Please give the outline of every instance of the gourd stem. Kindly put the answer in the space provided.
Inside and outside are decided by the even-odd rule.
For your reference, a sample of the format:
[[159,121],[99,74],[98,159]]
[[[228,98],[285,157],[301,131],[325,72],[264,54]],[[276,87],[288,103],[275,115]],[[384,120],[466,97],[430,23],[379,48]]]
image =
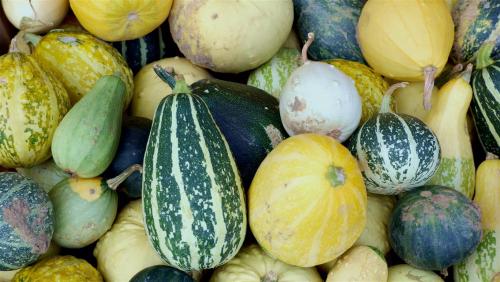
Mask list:
[[278,281],[278,277],[277,273],[271,271],[267,273],[261,278],[261,282],[276,282]]
[[391,85],[388,89],[387,89],[383,97],[380,108],[379,113],[386,113],[391,112],[390,103],[391,105],[391,97],[393,93],[396,89],[401,88],[407,87],[409,83],[407,82],[402,82]]
[[301,57],[302,59],[302,63],[306,63],[308,60],[307,56],[308,50],[310,46],[313,42],[315,37],[315,35],[313,32],[309,32],[308,34],[308,38],[304,45],[302,49]]
[[26,32],[22,30],[17,33],[15,37],[11,40],[9,48],[9,52],[19,52],[24,53],[29,55],[32,53],[31,50],[30,46],[29,46],[24,38]]
[[431,65],[424,68],[424,100],[423,102],[425,111],[429,111],[431,108],[432,91],[434,86],[434,78],[437,71],[437,68]]
[[190,94],[191,90],[189,86],[181,75],[177,75],[173,72],[174,71],[170,72],[165,68],[161,67],[160,65],[156,64],[153,68],[154,72],[165,82],[170,86],[173,91],[171,92],[174,94],[182,93],[186,93]]
[[23,35],[23,39],[28,43],[32,44],[34,46],[38,45],[42,38],[43,37],[32,33],[26,33]]
[[330,183],[334,188],[340,186],[344,185],[346,178],[343,168],[334,166],[335,165],[328,166],[327,177],[330,182]]
[[486,160],[492,160],[499,159],[499,157],[492,153],[488,152],[487,151]]
[[468,64],[465,71],[460,74],[461,78],[465,80],[468,83],[470,83],[472,72],[473,66],[472,64]]
[[495,46],[495,42],[485,42],[480,48],[478,51],[476,61],[476,68],[478,69],[482,69],[494,63],[494,61],[491,57],[492,52]]
[[117,189],[120,184],[124,181],[132,174],[137,171],[141,172],[142,174],[142,166],[138,164],[134,164],[117,176],[113,178],[106,181],[106,183],[110,189],[115,190]]

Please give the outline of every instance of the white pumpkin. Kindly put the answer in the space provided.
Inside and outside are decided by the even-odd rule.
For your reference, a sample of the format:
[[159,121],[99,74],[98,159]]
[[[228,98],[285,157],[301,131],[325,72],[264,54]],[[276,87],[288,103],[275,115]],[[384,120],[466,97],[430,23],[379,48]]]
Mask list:
[[326,282],[386,282],[388,277],[388,267],[386,262],[382,255],[370,247],[364,246],[355,246],[345,253],[337,262],[329,273]]
[[134,78],[134,93],[130,107],[132,116],[136,116],[148,118],[152,120],[154,116],[156,108],[160,102],[162,98],[172,93],[172,89],[156,75],[153,69],[154,65],[159,64],[162,68],[170,69],[177,74],[182,75],[187,83],[190,84],[202,79],[211,77],[207,71],[199,67],[194,65],[188,59],[177,57],[167,58],[149,64],[145,66],[138,72]]
[[415,281],[422,282],[444,282],[442,278],[434,272],[418,269],[406,264],[402,264],[389,267],[388,277],[387,282],[417,282]]
[[267,254],[257,245],[252,245],[242,249],[234,258],[224,265],[217,268],[211,277],[210,282],[259,282],[263,281],[282,282],[321,282],[323,281],[314,267],[305,268],[289,265],[271,257]]
[[69,9],[69,4],[68,0],[2,0],[0,8],[2,6],[9,21],[18,29],[33,33],[43,33],[58,26],[64,19]]
[[170,29],[173,39],[183,54],[195,64],[217,72],[230,73],[237,73],[253,69],[267,61],[278,51],[289,35],[293,22],[293,0],[275,0],[271,1],[253,0],[238,1],[216,0],[209,1],[175,0],[169,18]]
[[361,99],[356,89],[354,81],[348,76],[330,64],[310,61],[306,59],[307,49],[312,42],[314,35],[312,33],[302,52],[304,64],[295,70],[288,79],[281,93],[279,106],[281,119],[285,129],[290,136],[305,133],[316,133],[330,136],[342,142],[346,140],[358,126],[361,118],[362,106]]
[[124,207],[113,226],[104,236],[100,238],[93,252],[97,260],[98,269],[107,282],[119,282],[128,281],[138,272],[147,267],[157,265],[165,265],[165,264],[150,245],[148,240],[143,221],[142,208],[142,200],[135,200]]

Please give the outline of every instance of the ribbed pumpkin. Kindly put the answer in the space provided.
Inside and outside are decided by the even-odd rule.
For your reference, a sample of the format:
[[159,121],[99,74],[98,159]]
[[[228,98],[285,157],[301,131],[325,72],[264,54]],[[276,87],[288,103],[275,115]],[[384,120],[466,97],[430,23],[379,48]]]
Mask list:
[[91,265],[86,261],[69,255],[67,256],[59,256],[43,260],[35,264],[35,265],[24,268],[15,275],[12,282],[88,282],[98,282],[103,281],[101,274]]
[[456,282],[471,282],[494,281],[494,276],[500,274],[500,205],[500,183],[499,179],[500,173],[500,161],[495,155],[488,155],[488,157],[478,168],[476,174],[476,183],[474,201],[480,208],[482,217],[481,223],[483,231],[483,236],[478,247],[472,255],[454,267],[454,278]]
[[[117,75],[122,79],[126,86],[125,108],[130,103],[133,93],[133,76],[125,61],[118,51],[108,44],[85,32],[54,30],[41,38],[36,36],[27,34],[25,38],[36,44],[33,53],[34,57],[43,69],[50,72],[63,83],[73,104],[77,102],[92,88],[99,78],[105,75]],[[106,1],[107,5],[110,3]]]
[[261,246],[274,257],[288,264],[305,267],[313,266],[333,260],[353,245],[364,229],[366,220],[367,196],[361,173],[355,159],[345,147],[331,137],[315,134],[299,134],[283,141],[269,153],[260,166],[253,180],[248,194],[250,226],[253,234]]
[[135,39],[143,36],[152,31],[165,21],[170,11],[172,4],[172,0],[134,0],[130,1],[114,0],[108,0],[104,1],[100,0],[69,0],[71,8],[81,24],[90,32],[100,38],[109,41],[119,41]]
[[51,75],[44,71],[32,57],[19,52],[12,52],[0,57],[0,165],[8,168],[33,166],[41,163],[50,158],[51,154],[50,148],[54,131],[70,107],[68,95],[62,84]]
[[370,0],[363,7],[359,21],[357,33],[360,46],[364,57],[369,64],[376,72],[393,79],[403,81],[425,81],[425,95],[424,102],[427,110],[431,105],[431,93],[434,79],[443,69],[447,61],[453,43],[454,27],[450,11],[445,1],[409,0]]
[[346,74],[354,80],[355,86],[362,101],[362,114],[360,124],[362,124],[378,112],[385,92],[388,89],[389,85],[382,77],[382,76],[376,73],[370,68],[365,65],[358,62],[339,59],[328,61],[327,62]]
[[408,83],[399,83],[390,87],[385,94],[379,113],[363,124],[351,139],[349,146],[354,155],[358,158],[363,174],[367,190],[372,193],[390,195],[407,191],[424,184],[434,175],[440,162],[441,151],[437,137],[426,124],[417,118],[407,115],[394,113],[390,109],[391,94],[397,87],[404,87]]

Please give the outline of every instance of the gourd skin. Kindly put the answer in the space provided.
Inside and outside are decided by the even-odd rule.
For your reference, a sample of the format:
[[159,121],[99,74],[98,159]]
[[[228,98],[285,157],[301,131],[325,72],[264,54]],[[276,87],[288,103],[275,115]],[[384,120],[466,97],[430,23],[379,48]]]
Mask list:
[[56,165],[53,159],[49,159],[49,160],[39,165],[34,166],[30,168],[16,168],[17,172],[25,176],[34,180],[38,184],[48,193],[56,184],[71,176],[65,172]]
[[137,273],[129,282],[152,282],[159,281],[157,282],[163,281],[168,282],[166,281],[179,282],[194,282],[193,278],[186,273],[175,268],[161,265],[153,266],[144,269]]
[[413,282],[417,281],[422,282],[445,282],[440,276],[435,273],[431,271],[427,271],[415,268],[409,265],[405,264],[399,264],[401,265],[396,265],[389,267],[388,272],[388,278],[387,282]]
[[466,117],[468,109],[472,99],[472,89],[468,82],[461,76],[449,81],[439,90],[436,101],[424,121],[431,128],[438,138],[441,149],[441,160],[438,169],[427,184],[432,185],[440,185],[453,188],[462,193],[471,199],[474,193],[475,169],[471,143],[466,123]]
[[347,281],[360,282],[368,281],[373,282],[386,282],[388,275],[388,267],[384,257],[377,250],[367,246],[355,246],[345,253],[336,263],[327,276],[326,282],[343,282]]
[[313,268],[305,268],[289,265],[278,260],[270,256],[257,245],[250,245],[241,250],[238,255],[224,265],[217,268],[211,277],[209,282],[256,282],[267,281],[290,282],[321,282],[323,281],[317,271]]
[[[259,244],[274,257],[288,264],[306,267],[314,266],[333,260],[352,246],[364,229],[366,221],[366,192],[361,173],[355,159],[346,148],[331,137],[315,134],[299,134],[283,141],[269,153],[260,166],[253,180],[248,194],[250,226],[252,232]],[[342,176],[338,182],[335,179],[339,172]]]
[[[412,82],[407,86],[396,90],[393,95],[393,100],[395,112],[399,114],[404,114],[413,116],[423,121],[424,121],[426,117],[429,112],[424,109],[422,102],[423,97],[424,93],[424,82]],[[435,86],[432,91],[432,99],[431,101],[432,105],[435,105],[439,89]]]
[[51,157],[50,147],[54,133],[58,125],[70,107],[68,95],[62,84],[50,74],[44,71],[33,57],[17,52],[11,52],[0,57],[0,137],[0,165],[7,168],[24,167],[30,167],[41,163]]
[[2,0],[0,6],[2,6],[8,19],[17,29],[29,32],[44,33],[58,26],[62,22],[68,11],[69,7],[68,0],[53,0],[49,1],[39,0],[24,1],[14,0]]

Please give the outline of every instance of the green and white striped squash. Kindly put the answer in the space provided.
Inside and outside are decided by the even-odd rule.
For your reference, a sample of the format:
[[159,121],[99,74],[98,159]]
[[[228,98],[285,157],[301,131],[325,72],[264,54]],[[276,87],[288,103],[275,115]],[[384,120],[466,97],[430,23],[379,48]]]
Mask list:
[[351,139],[350,144],[351,153],[358,158],[367,189],[370,193],[390,195],[408,191],[424,184],[433,176],[439,165],[441,152],[437,136],[420,120],[412,116],[393,113],[390,109],[390,96],[395,89],[405,86],[409,83],[399,83],[390,87],[384,96],[379,113],[371,118],[361,126]]
[[300,62],[301,54],[297,49],[289,48],[281,48],[269,61],[250,73],[247,83],[248,85],[256,87],[263,90],[279,99],[282,90],[293,71],[301,65],[301,60]]
[[213,268],[228,261],[237,254],[245,238],[247,222],[244,194],[237,168],[228,144],[216,124],[205,103],[199,96],[192,94],[184,81],[177,81],[173,94],[163,98],[158,107],[154,118],[144,158],[143,183],[143,210],[148,237],[154,249],[169,264],[185,271]]
[[476,65],[476,69],[473,73],[472,79],[473,97],[471,105],[472,114],[479,138],[485,150],[496,155],[500,155],[500,60],[494,60],[490,57],[493,47],[493,43],[489,43],[483,45],[479,51]]

